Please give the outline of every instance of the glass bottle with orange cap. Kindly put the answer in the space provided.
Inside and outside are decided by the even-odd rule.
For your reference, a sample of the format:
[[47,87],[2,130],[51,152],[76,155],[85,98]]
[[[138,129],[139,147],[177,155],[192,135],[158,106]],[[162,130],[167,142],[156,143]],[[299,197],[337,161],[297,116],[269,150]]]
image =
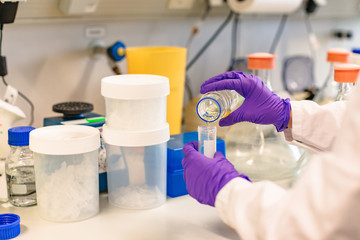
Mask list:
[[359,73],[360,69],[360,65],[354,64],[342,64],[333,67],[334,71],[334,81],[338,83],[339,83],[338,90],[335,100],[336,101],[348,100],[348,97],[351,91],[357,80]]
[[322,86],[319,91],[314,98],[314,101],[322,105],[331,102],[335,101],[335,98],[337,94],[339,85],[338,83],[334,81],[334,77],[333,73],[334,73],[333,67],[340,64],[347,63],[349,58],[350,52],[345,49],[341,48],[332,48],[327,51],[327,60],[330,64],[330,68],[329,73],[326,78]]
[[[285,188],[290,187],[297,178],[306,159],[302,150],[295,146],[288,144],[285,140],[283,133],[279,133],[273,125],[261,125],[248,122],[239,122],[230,127],[225,137],[226,149],[226,153],[227,157],[232,163],[238,171],[248,176],[253,181],[269,180],[274,182]],[[267,53],[255,53],[248,56],[248,68],[253,70],[253,74],[260,78],[267,87],[271,90],[271,70],[275,68],[275,55]]]
[[248,69],[252,70],[252,74],[256,76],[262,80],[267,87],[271,90],[273,90],[272,88],[270,78],[271,80],[271,73],[272,71],[275,67],[275,59],[276,55],[273,54],[260,52],[261,53],[254,53],[247,56],[248,58]]

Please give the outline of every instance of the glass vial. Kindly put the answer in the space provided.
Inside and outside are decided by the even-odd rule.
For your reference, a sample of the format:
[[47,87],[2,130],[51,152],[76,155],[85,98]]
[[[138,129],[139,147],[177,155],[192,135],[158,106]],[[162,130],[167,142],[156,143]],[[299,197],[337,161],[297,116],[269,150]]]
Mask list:
[[198,151],[200,152],[207,157],[212,158],[213,158],[216,151],[216,126],[210,126],[204,125],[206,126],[198,126]]
[[29,147],[29,135],[30,131],[36,129],[32,127],[15,127],[8,130],[8,142],[11,148],[10,153],[6,161],[5,168],[7,185],[8,193],[8,199],[11,204],[18,207],[25,207],[34,205],[37,203],[36,196],[35,182],[34,165],[33,154]]
[[213,122],[221,118],[225,117],[231,112],[238,108],[242,103],[243,99],[241,95],[239,95],[236,91],[232,90],[224,90],[220,91],[209,92],[204,94],[197,104],[197,113],[200,118],[201,119],[206,122]]

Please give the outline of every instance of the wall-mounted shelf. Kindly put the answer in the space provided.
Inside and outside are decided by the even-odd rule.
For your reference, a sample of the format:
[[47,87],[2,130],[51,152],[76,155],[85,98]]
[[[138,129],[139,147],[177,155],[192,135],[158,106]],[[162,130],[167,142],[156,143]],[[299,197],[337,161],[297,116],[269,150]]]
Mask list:
[[[40,21],[42,20],[47,21],[56,20],[54,21],[64,20],[87,21],[98,21],[130,20],[153,19],[179,18],[196,17],[201,16],[205,9],[205,0],[194,0],[192,9],[168,9],[168,0],[100,0],[98,7],[96,12],[88,15],[81,15],[69,16],[62,13],[59,8],[59,0],[29,0],[26,2],[20,2],[16,22]],[[313,18],[337,18],[360,17],[360,0],[348,0],[344,1],[334,0],[328,0],[327,6],[319,8]],[[220,7],[214,7],[211,11],[211,16],[222,16],[229,11],[228,5],[224,4]],[[254,15],[247,15],[246,18],[258,17]]]

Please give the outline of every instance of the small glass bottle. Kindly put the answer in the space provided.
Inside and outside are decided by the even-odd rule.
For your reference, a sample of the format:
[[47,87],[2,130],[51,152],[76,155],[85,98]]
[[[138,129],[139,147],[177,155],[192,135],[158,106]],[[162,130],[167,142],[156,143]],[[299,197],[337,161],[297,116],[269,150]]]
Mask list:
[[197,113],[200,118],[201,119],[206,122],[213,122],[221,118],[225,117],[240,106],[244,100],[243,97],[234,90],[224,90],[220,91],[209,92],[203,95],[199,101],[197,105]]
[[354,64],[342,64],[333,67],[334,71],[334,78],[335,82],[339,83],[339,85],[338,92],[336,96],[335,101],[339,101],[348,100],[348,97],[352,89],[356,82],[359,75],[360,65]]
[[247,56],[248,58],[248,68],[252,70],[254,76],[256,76],[261,80],[262,80],[265,85],[272,91],[273,91],[270,80],[271,76],[270,77],[271,72],[275,67],[275,57],[277,57],[273,54],[261,52],[257,53],[254,53]]
[[29,147],[29,135],[30,131],[34,130],[35,128],[28,126],[23,127],[15,127],[8,130],[8,142],[11,148],[10,153],[6,161],[5,167],[6,177],[8,192],[8,199],[11,204],[18,207],[25,207],[34,205],[37,203],[36,196],[35,182],[34,165],[33,154]]
[[327,51],[327,60],[330,64],[330,70],[322,86],[314,98],[314,101],[320,104],[324,104],[335,101],[336,96],[338,92],[339,84],[338,82],[334,81],[334,72],[333,70],[334,66],[348,62],[350,52],[345,49],[339,48],[332,48]]

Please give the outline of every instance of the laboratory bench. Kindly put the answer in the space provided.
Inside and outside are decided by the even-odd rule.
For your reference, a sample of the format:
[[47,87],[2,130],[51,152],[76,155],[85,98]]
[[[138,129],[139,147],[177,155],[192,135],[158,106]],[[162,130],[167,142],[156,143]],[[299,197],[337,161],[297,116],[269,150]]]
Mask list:
[[191,240],[204,239],[208,240],[227,239],[240,239],[235,231],[222,222],[216,212],[215,208],[200,204],[188,195],[174,198],[168,198],[166,203],[156,208],[144,210],[131,210],[121,209],[108,203],[107,193],[100,193],[100,212],[94,217],[79,222],[61,223],[52,222],[42,219],[37,212],[37,206],[22,208],[14,207],[9,203],[4,203],[0,205],[0,213],[14,213],[20,216],[21,234],[15,239],[24,240],[64,240],[81,239],[91,240],[96,239],[117,240],[121,239],[130,240],[178,240],[182,239]]
[[[201,204],[179,189],[186,190],[184,184],[182,175],[181,173],[182,185],[177,181],[172,182],[172,189],[171,193],[176,196],[168,197],[164,204],[156,208],[141,210],[133,210],[123,209],[109,204],[107,193],[100,193],[100,210],[98,214],[86,220],[75,222],[61,223],[48,221],[40,217],[37,206],[19,208],[13,206],[9,203],[0,203],[0,213],[13,213],[20,216],[20,222],[21,234],[14,239],[23,240],[84,240],[98,240],[102,239],[111,240],[180,240],[184,239],[189,240],[195,240],[240,239],[235,231],[222,222],[214,208],[206,205]],[[0,199],[6,195],[6,186],[5,175],[0,176]],[[169,170],[172,175],[179,172],[178,166],[174,163]],[[5,168],[5,162],[0,160],[0,173],[3,173]],[[181,149],[173,148],[178,152],[182,153]]]

